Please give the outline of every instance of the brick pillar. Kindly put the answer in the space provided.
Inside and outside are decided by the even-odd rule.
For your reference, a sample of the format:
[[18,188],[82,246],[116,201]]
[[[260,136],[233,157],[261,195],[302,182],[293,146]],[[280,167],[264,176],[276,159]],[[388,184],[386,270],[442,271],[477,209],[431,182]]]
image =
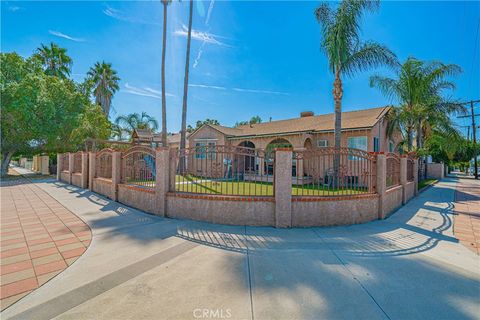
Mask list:
[[88,155],[89,159],[88,174],[88,187],[90,191],[93,191],[93,184],[95,175],[96,161],[96,153],[94,152],[89,152]]
[[177,166],[177,164],[179,160],[180,159],[176,157],[176,152],[178,151],[174,149],[170,149],[169,154],[170,154],[169,163],[169,190],[167,191],[175,191],[175,185],[176,179],[175,181]]
[[88,157],[88,153],[86,152],[82,152],[82,161],[81,174],[82,172],[81,181],[81,187],[85,189],[89,188],[88,187],[88,180],[89,172],[88,168],[89,166]]
[[49,167],[49,156],[42,156],[40,157],[41,169],[41,174],[44,175],[48,175],[50,174]]
[[60,181],[61,179],[61,169],[63,164],[63,160],[62,155],[61,153],[57,153],[57,180]]
[[69,160],[68,175],[68,183],[71,184],[72,184],[72,175],[74,164],[74,153],[68,153]]
[[400,183],[402,187],[402,205],[403,205],[407,202],[406,197],[406,193],[407,175],[407,171],[408,161],[407,157],[403,156],[400,159]]
[[170,172],[170,159],[169,148],[165,147],[161,147],[156,149],[156,169],[155,192],[155,214],[161,216],[167,216],[167,194],[169,190]]
[[117,201],[117,197],[118,185],[120,183],[121,175],[121,152],[114,151],[112,155],[112,188],[111,192],[112,200]]
[[376,175],[377,173],[376,182],[376,186],[377,192],[379,196],[378,213],[378,219],[385,219],[385,214],[383,202],[385,198],[386,192],[386,156],[382,153],[378,153],[376,162],[377,168]]
[[275,150],[274,180],[275,212],[275,225],[277,228],[292,227],[292,209],[291,205],[292,181],[292,149],[280,148]]
[[413,167],[414,175],[414,191],[415,197],[418,193],[418,167],[419,167],[418,163],[419,159],[414,159],[413,164],[414,162],[414,169]]

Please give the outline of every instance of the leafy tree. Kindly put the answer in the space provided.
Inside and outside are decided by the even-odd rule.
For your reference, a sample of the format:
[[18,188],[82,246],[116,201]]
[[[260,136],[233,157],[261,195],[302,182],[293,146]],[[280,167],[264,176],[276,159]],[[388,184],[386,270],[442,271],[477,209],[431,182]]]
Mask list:
[[167,9],[168,5],[173,1],[171,0],[161,0],[163,7],[163,26],[162,49],[162,67],[161,71],[162,89],[162,145],[167,146],[167,133],[166,110],[166,103],[165,82],[165,66],[166,46],[167,30],[166,32],[167,26]]
[[117,75],[116,71],[112,69],[112,65],[103,61],[102,63],[98,62],[89,70],[87,74],[88,78],[87,81],[87,85],[91,85],[93,89],[93,94],[95,98],[95,103],[101,106],[105,114],[108,116],[110,110],[112,98],[114,94],[119,88],[118,82],[119,84],[120,79]]
[[1,121],[1,140],[2,144],[1,153],[1,175],[6,174],[11,157],[17,153],[27,153],[35,151],[46,152],[54,150],[67,150],[72,147],[70,140],[72,131],[77,125],[79,117],[89,103],[88,98],[77,90],[77,86],[70,80],[48,75],[43,70],[39,60],[35,58],[24,59],[15,53],[1,53],[0,58],[0,91],[2,104]]
[[196,130],[205,124],[218,125],[220,125],[220,121],[214,119],[210,119],[206,118],[208,119],[201,121],[202,120],[197,120],[195,128],[190,125],[188,125],[187,130],[188,133],[190,133]]
[[321,24],[321,47],[325,53],[328,59],[330,68],[335,78],[333,88],[333,93],[335,105],[335,124],[334,131],[335,147],[341,147],[341,104],[343,93],[342,77],[349,77],[353,76],[358,72],[364,71],[382,65],[395,66],[397,63],[396,55],[384,46],[371,41],[365,42],[360,42],[360,21],[365,11],[370,11],[378,8],[380,1],[358,0],[343,0],[334,11],[329,3],[322,3],[315,11],[316,20]]
[[34,58],[39,59],[47,75],[56,76],[62,78],[66,78],[70,75],[72,60],[67,54],[67,50],[58,46],[58,45],[52,42],[49,47],[43,44],[37,49],[37,52],[34,56]]
[[244,125],[255,124],[262,123],[262,119],[257,115],[258,116],[254,116],[248,121],[243,121],[237,122],[235,123],[235,127],[238,127]]
[[78,122],[77,127],[73,129],[71,136],[71,142],[75,145],[81,146],[87,138],[105,140],[109,138],[111,134],[112,128],[112,124],[110,123],[99,105],[87,105],[83,112],[78,116]]
[[158,130],[158,123],[156,119],[145,112],[140,113],[142,114],[136,113],[130,113],[132,114],[118,116],[115,121],[115,124],[121,128],[130,135],[132,134],[135,129],[150,129],[154,131]]
[[396,68],[396,78],[385,77],[376,75],[371,77],[370,85],[377,88],[393,102],[398,104],[389,115],[389,126],[387,131],[390,135],[396,130],[400,130],[404,136],[408,151],[413,150],[413,143],[415,135],[417,148],[423,148],[425,137],[429,137],[436,131],[447,136],[459,135],[450,118],[451,114],[463,111],[463,107],[447,99],[444,95],[444,90],[455,89],[455,84],[446,78],[460,73],[461,69],[456,65],[437,62],[425,62],[409,57],[402,65]]

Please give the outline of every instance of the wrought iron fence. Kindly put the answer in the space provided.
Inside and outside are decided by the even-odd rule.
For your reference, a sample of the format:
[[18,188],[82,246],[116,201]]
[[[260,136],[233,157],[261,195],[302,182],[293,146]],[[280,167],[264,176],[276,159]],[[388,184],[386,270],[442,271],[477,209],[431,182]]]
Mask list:
[[414,163],[415,159],[411,156],[408,156],[407,159],[407,181],[411,182],[414,181]]
[[69,153],[64,153],[61,155],[62,161],[62,168],[61,166],[62,171],[69,171]]
[[112,162],[113,150],[108,148],[100,151],[96,153],[95,168],[95,177],[109,179],[113,178],[112,177]]
[[327,147],[325,148],[313,149],[301,151],[294,151],[293,156],[292,172],[293,176],[292,183],[292,195],[297,196],[326,196],[330,197],[335,196],[351,196],[361,194],[368,194],[375,193],[376,171],[376,155],[358,149]]
[[153,148],[142,146],[135,146],[122,153],[121,168],[121,183],[126,184],[135,185],[148,188],[155,188],[156,172],[156,162],[155,151]]
[[400,185],[400,157],[397,155],[393,153],[387,153],[386,158],[386,183],[387,189]]
[[73,161],[74,161],[73,166],[73,173],[81,173],[82,171],[82,152],[77,152],[74,154]]
[[251,196],[274,196],[273,182],[274,176],[274,154],[263,150],[246,147],[217,145],[212,144],[177,150],[171,153],[171,160],[174,168],[171,172],[171,178],[174,183],[173,191],[201,194]]

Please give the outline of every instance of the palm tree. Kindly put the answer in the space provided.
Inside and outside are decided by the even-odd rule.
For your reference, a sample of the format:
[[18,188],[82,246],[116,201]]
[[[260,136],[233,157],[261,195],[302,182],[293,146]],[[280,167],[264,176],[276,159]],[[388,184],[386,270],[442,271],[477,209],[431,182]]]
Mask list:
[[121,128],[130,135],[132,134],[135,129],[150,129],[154,131],[158,130],[158,123],[156,119],[145,112],[140,113],[142,114],[136,113],[130,113],[132,114],[118,116],[115,121],[116,125]]
[[119,141],[127,140],[125,138],[125,134],[127,133],[125,129],[119,125],[115,123],[112,125],[111,134],[112,138],[116,138]]
[[70,75],[72,60],[67,54],[67,50],[58,46],[58,45],[52,42],[49,47],[43,44],[37,50],[35,57],[39,59],[42,64],[47,75],[56,76],[62,78],[66,78]]
[[162,84],[162,145],[167,147],[167,132],[166,111],[166,105],[165,82],[165,67],[166,45],[166,40],[167,18],[167,9],[168,5],[173,1],[171,0],[161,0],[163,7],[163,35],[162,58],[162,68],[161,72]]
[[187,105],[188,89],[189,63],[190,57],[191,31],[192,31],[193,5],[193,0],[189,0],[189,20],[187,40],[186,57],[185,69],[184,84],[183,104],[182,111],[181,135],[180,142],[180,149],[184,149],[186,146],[186,134],[187,130],[186,126]]
[[91,68],[87,74],[92,84],[93,88],[93,93],[95,97],[95,103],[100,105],[107,116],[108,117],[110,109],[112,98],[114,94],[119,88],[118,83],[120,79],[117,75],[116,71],[112,69],[112,65],[103,61],[102,63],[98,62]]
[[376,75],[370,78],[370,86],[378,88],[383,94],[397,104],[388,116],[389,123],[387,131],[389,135],[396,129],[400,129],[406,139],[407,151],[413,151],[414,134],[417,148],[423,148],[425,137],[429,137],[433,131],[438,130],[449,135],[455,134],[456,130],[450,118],[450,114],[464,112],[464,107],[444,97],[444,90],[455,89],[455,84],[446,78],[459,74],[461,70],[459,66],[452,64],[445,64],[438,62],[431,62],[427,63],[410,57],[400,66],[396,68],[396,78],[385,77]]
[[[387,65],[392,66],[397,64],[396,56],[389,49],[382,45],[372,42],[361,42],[359,38],[360,28],[359,24],[363,14],[367,10],[375,10],[379,5],[379,1],[357,0],[343,0],[336,10],[332,9],[328,3],[322,3],[315,11],[316,20],[321,24],[321,47],[326,54],[329,62],[329,66],[335,78],[333,88],[333,92],[335,107],[335,124],[334,129],[335,147],[340,149],[341,143],[341,103],[343,94],[342,81],[342,77],[355,75],[355,73],[376,67],[382,65]],[[334,166],[338,169],[338,163]]]

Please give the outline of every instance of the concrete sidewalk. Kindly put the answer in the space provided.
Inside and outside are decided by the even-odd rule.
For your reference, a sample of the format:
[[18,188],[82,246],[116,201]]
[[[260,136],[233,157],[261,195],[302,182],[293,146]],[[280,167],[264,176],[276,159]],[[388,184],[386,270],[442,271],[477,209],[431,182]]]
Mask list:
[[420,194],[387,220],[346,227],[291,229],[225,226],[155,217],[107,200],[93,193],[57,182],[45,182],[36,184],[89,224],[93,233],[93,240],[88,250],[71,267],[3,312],[2,319],[185,319],[208,318],[258,319],[477,319],[480,312],[480,258],[457,242],[452,233],[452,213],[456,180],[450,179],[441,182]]

